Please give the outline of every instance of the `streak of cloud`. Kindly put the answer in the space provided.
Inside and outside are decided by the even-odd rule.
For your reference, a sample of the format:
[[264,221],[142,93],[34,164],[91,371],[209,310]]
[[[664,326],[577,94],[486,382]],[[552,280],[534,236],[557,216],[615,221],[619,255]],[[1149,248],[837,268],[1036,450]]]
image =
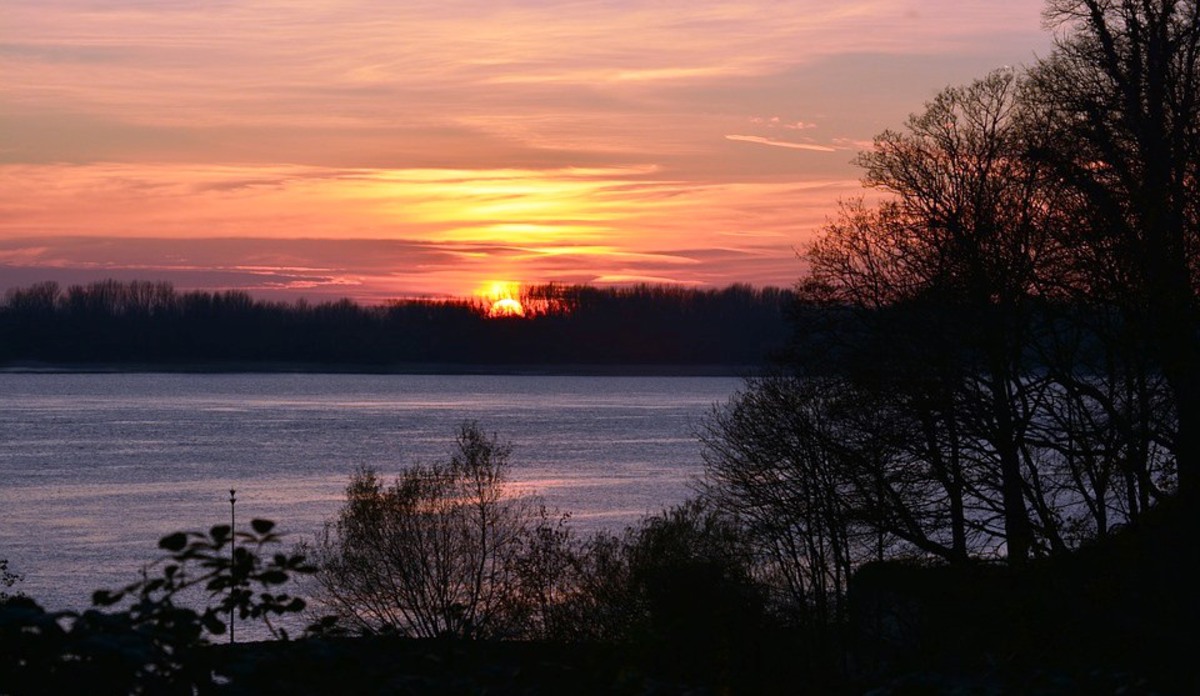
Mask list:
[[821,152],[837,152],[838,148],[809,143],[801,143],[777,140],[759,136],[730,134],[724,136],[727,140],[752,143],[776,147]]
[[533,249],[501,244],[436,243],[418,240],[288,240],[261,238],[222,239],[43,237],[0,240],[0,290],[50,279],[65,285],[107,278],[169,280],[182,290],[216,287],[239,288],[274,297],[324,299],[348,296],[371,303],[402,297],[442,297],[462,294],[462,286],[477,287],[481,278],[510,278],[510,270],[528,281],[572,283],[616,282],[616,277],[656,278],[674,283],[693,285],[717,285],[731,267],[744,276],[762,278],[763,284],[789,285],[801,267],[787,246],[769,245],[741,248],[659,248],[636,254],[603,247]]

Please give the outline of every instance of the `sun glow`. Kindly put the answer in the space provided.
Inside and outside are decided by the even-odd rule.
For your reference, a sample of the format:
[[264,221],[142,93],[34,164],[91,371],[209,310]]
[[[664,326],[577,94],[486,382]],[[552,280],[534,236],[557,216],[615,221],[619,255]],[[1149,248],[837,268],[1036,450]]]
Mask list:
[[520,317],[525,315],[525,308],[519,301],[511,298],[504,298],[494,302],[489,311],[489,316],[494,317]]
[[477,294],[483,298],[488,307],[487,313],[489,317],[495,318],[510,317],[526,317],[526,309],[520,300],[521,288],[519,283],[508,281],[496,281],[489,284]]

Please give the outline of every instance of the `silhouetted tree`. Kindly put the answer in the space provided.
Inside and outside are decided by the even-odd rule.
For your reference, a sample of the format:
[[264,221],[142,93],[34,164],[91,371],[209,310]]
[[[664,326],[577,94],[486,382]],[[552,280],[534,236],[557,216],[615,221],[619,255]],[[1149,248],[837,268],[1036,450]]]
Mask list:
[[1062,30],[1053,53],[1032,70],[1036,142],[1032,150],[1037,159],[1053,167],[1058,185],[1073,195],[1075,223],[1058,229],[1075,260],[1065,280],[1090,302],[1107,302],[1120,309],[1131,333],[1145,337],[1144,347],[1167,382],[1178,422],[1174,445],[1182,493],[1192,499],[1200,497],[1200,340],[1197,299],[1200,247],[1200,4],[1192,0],[1148,0],[1144,2],[1113,2],[1109,0],[1049,0],[1045,16]]
[[836,623],[839,612],[822,608],[822,596],[835,608],[855,567],[868,558],[931,557],[961,565],[975,558],[1001,555],[1017,566],[1031,555],[1061,554],[1138,516],[1171,486],[1177,416],[1160,386],[1172,378],[1154,364],[1154,332],[1142,332],[1108,295],[1087,289],[1087,248],[1062,231],[1077,231],[1090,199],[1063,181],[1062,166],[1047,158],[1038,125],[1063,114],[1045,111],[1044,73],[1028,84],[1013,71],[1001,71],[961,88],[946,89],[900,132],[885,131],[859,160],[866,170],[864,183],[892,194],[877,205],[849,202],[809,251],[810,273],[800,282],[800,334],[793,353],[795,374],[756,379],[705,423],[706,496],[743,520],[751,534],[771,549],[796,606],[813,607],[818,621]]
[[[484,434],[475,423],[463,423],[458,432],[455,448],[448,461],[409,467],[388,487],[371,468],[353,474],[343,509],[310,549],[320,569],[317,577],[320,599],[350,627],[368,633],[394,632],[415,637],[452,636],[466,638],[516,637],[526,634],[533,607],[523,591],[533,586],[544,592],[548,582],[521,575],[544,567],[529,556],[531,549],[542,553],[552,528],[537,500],[505,490],[510,446]],[[539,593],[537,600],[552,602]]]
[[834,381],[820,378],[797,378],[779,375],[752,379],[726,406],[715,408],[699,435],[705,446],[704,497],[712,506],[740,522],[756,549],[756,564],[767,586],[774,587],[776,610],[793,615],[800,624],[820,632],[839,623],[843,608],[841,603],[852,568],[874,545],[863,536],[868,530],[854,520],[845,456],[848,452],[839,443],[845,434],[831,415],[831,401],[839,396],[828,388]]
[[[944,90],[921,114],[911,117],[904,132],[885,131],[858,160],[865,170],[864,184],[894,194],[873,209],[849,205],[811,250],[806,292],[820,301],[841,303],[868,317],[878,345],[899,347],[902,362],[885,358],[875,369],[889,387],[909,390],[913,407],[929,408],[924,425],[951,431],[957,442],[980,438],[988,443],[998,477],[976,478],[978,485],[995,485],[1002,511],[1009,559],[1019,563],[1028,556],[1035,541],[1026,504],[1022,436],[1041,383],[1029,377],[1030,309],[1038,284],[1036,260],[1050,251],[1046,228],[1052,219],[1054,202],[1046,199],[1044,173],[1024,156],[1025,138],[1021,125],[1020,81],[1013,71],[1000,71],[964,87]],[[944,472],[953,507],[961,508],[961,459],[941,458],[937,467]],[[918,331],[923,335],[908,346],[897,346],[897,339],[911,341]],[[930,448],[935,457],[945,448]]]

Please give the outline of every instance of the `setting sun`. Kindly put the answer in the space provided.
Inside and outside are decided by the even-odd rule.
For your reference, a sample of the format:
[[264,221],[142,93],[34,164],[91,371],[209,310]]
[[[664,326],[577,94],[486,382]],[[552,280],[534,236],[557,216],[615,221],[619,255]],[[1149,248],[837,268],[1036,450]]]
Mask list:
[[497,281],[489,284],[482,290],[476,293],[488,304],[488,316],[493,318],[504,317],[525,317],[527,312],[519,298],[521,294],[521,285],[515,282],[507,281]]
[[525,315],[525,309],[519,301],[511,298],[504,298],[494,302],[489,311],[489,316],[494,317],[516,317]]

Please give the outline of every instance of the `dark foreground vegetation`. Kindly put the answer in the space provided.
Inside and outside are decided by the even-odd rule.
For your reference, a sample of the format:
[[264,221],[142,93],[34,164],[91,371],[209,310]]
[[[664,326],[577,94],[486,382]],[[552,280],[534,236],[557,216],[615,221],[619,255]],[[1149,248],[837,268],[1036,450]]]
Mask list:
[[245,292],[176,292],[169,283],[142,281],[123,283],[111,280],[62,288],[51,282],[10,289],[0,307],[0,363],[97,364],[172,367],[236,366],[247,369],[286,365],[334,368],[389,369],[420,363],[453,366],[560,365],[758,365],[786,342],[788,331],[784,311],[792,296],[789,291],[733,286],[718,291],[655,286],[604,289],[584,286],[539,286],[527,288],[520,299],[529,308],[527,316],[489,317],[489,306],[479,301],[397,301],[387,305],[363,307],[347,300],[317,304],[256,301]]
[[[652,516],[623,532],[577,537],[563,518],[549,513],[537,498],[505,488],[509,447],[465,423],[447,460],[404,470],[388,484],[367,468],[352,476],[342,509],[317,538],[286,550],[270,521],[256,520],[235,532],[228,525],[168,535],[158,543],[163,556],[126,587],[97,591],[87,612],[48,612],[21,594],[0,596],[0,693],[427,694],[493,694],[948,693],[1189,693],[1198,674],[1180,637],[1194,626],[1198,554],[1180,508],[1163,503],[1130,527],[1057,560],[1042,559],[1020,567],[999,563],[935,564],[913,559],[860,565],[842,600],[851,610],[838,620],[816,615],[813,592],[799,604],[765,550],[761,532],[718,510],[720,501],[705,496]],[[231,616],[241,625],[264,621],[276,641],[224,644]],[[301,636],[289,636],[281,623],[302,614],[310,626]],[[20,583],[5,567],[6,590]]]
[[[353,475],[339,516],[294,555],[221,560],[228,528],[163,540],[177,562],[125,590],[130,607],[50,617],[25,599],[10,600],[0,615],[2,678],[23,692],[60,678],[67,685],[114,664],[111,684],[195,685],[200,691],[414,693],[1200,693],[1200,672],[1189,637],[1200,618],[1200,305],[1200,2],[1049,0],[1046,14],[1060,32],[1055,52],[1026,71],[1001,71],[941,94],[899,131],[882,133],[861,160],[866,184],[891,194],[877,206],[850,202],[808,253],[811,271],[797,287],[798,316],[807,318],[778,372],[752,378],[702,426],[706,465],[695,499],[622,532],[577,537],[560,514],[504,488],[508,446],[468,422],[447,461],[408,469],[391,481],[367,468]],[[216,649],[202,644],[231,606],[246,617],[299,610],[292,598],[247,589],[302,574],[320,612],[315,636],[293,644]],[[216,611],[177,612],[169,590],[185,576],[167,569],[193,561],[215,571]]]

